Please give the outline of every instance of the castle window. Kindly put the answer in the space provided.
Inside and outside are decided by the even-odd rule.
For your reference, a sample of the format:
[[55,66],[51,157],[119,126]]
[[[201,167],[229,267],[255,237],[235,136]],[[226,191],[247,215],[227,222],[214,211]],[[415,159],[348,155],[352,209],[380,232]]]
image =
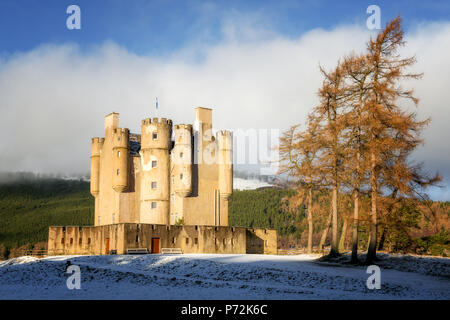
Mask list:
[[73,243],[73,238],[70,238],[70,245],[74,244]]
[[158,188],[157,187],[157,182],[153,181],[151,184],[151,188],[154,189]]
[[223,242],[224,247],[226,244],[226,239],[224,237]]
[[61,244],[64,244],[64,238],[65,237],[61,238]]
[[82,238],[79,238],[79,245],[82,245]]
[[176,240],[174,236],[172,239],[172,244],[175,244]]
[[158,136],[157,132],[154,132],[152,135],[153,140],[157,140]]
[[186,238],[186,245],[189,244],[189,238]]
[[118,135],[118,141],[122,140],[121,139],[120,135],[119,137]]
[[194,238],[194,244],[197,245],[198,245],[198,238]]
[[180,153],[180,158],[183,158],[183,152]]
[[183,178],[183,174],[180,174],[180,180],[184,179]]
[[120,169],[117,169],[117,175],[121,174],[120,173]]
[[152,168],[156,168],[157,166],[157,162],[158,161],[154,160],[152,162]]
[[120,151],[118,151],[117,155],[120,159]]
[[158,208],[157,207],[157,203],[156,202],[152,202],[151,204],[151,208],[154,209]]
[[90,245],[91,243],[91,238],[88,238],[87,244]]

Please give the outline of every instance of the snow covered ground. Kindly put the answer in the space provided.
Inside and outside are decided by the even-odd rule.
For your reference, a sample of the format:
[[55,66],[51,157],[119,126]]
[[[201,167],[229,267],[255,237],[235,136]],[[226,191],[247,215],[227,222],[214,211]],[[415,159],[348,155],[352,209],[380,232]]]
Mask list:
[[272,186],[272,185],[266,182],[258,180],[259,179],[246,179],[234,177],[233,180],[233,189],[238,190],[252,190],[263,187],[268,187]]
[[[366,280],[370,276],[363,265],[358,267],[335,263],[323,263],[316,261],[319,256],[311,255],[281,256],[269,255],[233,255],[188,254],[184,255],[123,255],[101,256],[57,256],[40,259],[29,257],[22,257],[0,262],[0,299],[196,299],[385,299],[450,299],[450,259],[442,258],[423,258],[411,256],[384,256],[380,263],[381,271],[381,289],[370,290],[366,288]],[[81,289],[68,290],[65,281],[70,275],[65,273],[68,259],[71,264],[81,266]]]

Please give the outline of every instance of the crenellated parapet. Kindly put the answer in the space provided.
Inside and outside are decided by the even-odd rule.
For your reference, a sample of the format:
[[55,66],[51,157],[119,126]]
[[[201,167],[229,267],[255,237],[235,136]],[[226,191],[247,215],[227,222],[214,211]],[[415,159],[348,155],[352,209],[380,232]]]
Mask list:
[[96,137],[91,139],[91,157],[96,156],[100,156],[101,148],[102,150],[103,144],[105,139],[103,138]]
[[171,119],[163,118],[159,118],[155,117],[153,118],[147,118],[142,120],[141,123],[143,125],[153,124],[158,125],[165,125],[172,126],[173,123]]
[[164,118],[159,119],[155,118],[151,119],[150,118],[142,120],[141,125],[141,149],[152,148],[165,149],[169,149],[170,145],[172,130],[172,120]]
[[127,128],[117,128],[112,131],[113,133],[112,138],[113,136],[113,147],[124,148],[128,148],[129,142],[129,129]]
[[218,149],[221,150],[232,150],[233,148],[233,134],[231,131],[225,130],[219,130],[216,135],[217,139]]
[[192,125],[190,124],[176,124],[178,125],[174,125],[174,129],[178,130],[179,129],[192,130]]

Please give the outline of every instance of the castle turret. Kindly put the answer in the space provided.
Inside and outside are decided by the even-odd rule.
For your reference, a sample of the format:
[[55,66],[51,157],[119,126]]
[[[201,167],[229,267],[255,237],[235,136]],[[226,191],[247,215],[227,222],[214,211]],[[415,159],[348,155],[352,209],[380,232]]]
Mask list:
[[128,162],[129,154],[128,156],[129,142],[129,129],[124,129],[118,128],[113,130],[113,146],[112,150],[113,156],[113,175],[112,186],[114,190],[118,192],[122,192],[128,189]]
[[185,197],[189,196],[192,192],[192,125],[186,125],[182,124],[180,125],[176,125],[174,130],[175,140],[174,148],[172,151],[172,156],[174,183],[173,187],[175,192],[178,196]]
[[233,141],[232,132],[228,131],[217,131],[218,152],[219,178],[219,183],[220,197],[226,200],[228,200],[232,193],[233,189],[233,160],[232,151]]
[[90,190],[91,194],[95,197],[97,196],[99,192],[100,170],[100,153],[104,142],[104,138],[93,138],[91,144],[91,167],[90,186]]
[[165,224],[169,224],[169,196],[170,192],[169,180],[170,172],[169,167],[170,163],[169,158],[169,151],[171,143],[172,121],[164,118],[163,118],[144,119],[141,124],[141,148],[140,152],[141,158],[141,210],[140,220],[142,223]]

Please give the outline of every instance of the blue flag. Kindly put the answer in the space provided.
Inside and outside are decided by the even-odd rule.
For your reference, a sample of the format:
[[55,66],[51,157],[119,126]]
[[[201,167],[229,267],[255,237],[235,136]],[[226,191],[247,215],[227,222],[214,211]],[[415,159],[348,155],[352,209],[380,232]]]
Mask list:
[[156,96],[156,109],[158,109],[158,98]]

